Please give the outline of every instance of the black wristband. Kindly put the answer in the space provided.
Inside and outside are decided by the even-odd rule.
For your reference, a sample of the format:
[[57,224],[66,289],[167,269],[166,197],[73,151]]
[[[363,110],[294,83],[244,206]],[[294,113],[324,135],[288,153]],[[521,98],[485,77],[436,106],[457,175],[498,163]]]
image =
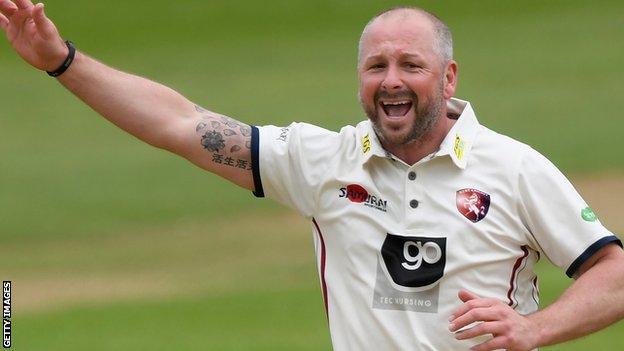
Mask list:
[[64,43],[68,46],[69,51],[68,55],[61,66],[55,70],[50,72],[51,71],[47,71],[47,74],[52,77],[57,77],[64,73],[69,67],[73,61],[75,56],[76,49],[71,41],[68,40]]

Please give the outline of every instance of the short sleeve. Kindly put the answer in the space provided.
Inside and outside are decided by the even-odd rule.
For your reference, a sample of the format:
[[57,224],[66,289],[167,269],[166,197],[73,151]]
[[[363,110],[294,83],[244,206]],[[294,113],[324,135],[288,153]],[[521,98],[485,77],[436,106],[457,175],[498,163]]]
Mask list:
[[316,208],[319,186],[327,174],[326,172],[336,153],[336,144],[339,138],[337,133],[319,127],[304,123],[293,123],[286,127],[266,126],[252,127],[252,165],[254,180],[254,194],[259,197],[268,197],[294,209],[306,217],[313,217]]
[[612,233],[603,226],[587,203],[581,197],[567,178],[548,160],[536,151],[529,148],[521,161],[518,176],[519,205],[523,221],[537,242],[541,249],[554,264],[565,270],[567,275],[571,277],[585,261],[601,248],[610,243],[616,243],[622,247],[621,241]]

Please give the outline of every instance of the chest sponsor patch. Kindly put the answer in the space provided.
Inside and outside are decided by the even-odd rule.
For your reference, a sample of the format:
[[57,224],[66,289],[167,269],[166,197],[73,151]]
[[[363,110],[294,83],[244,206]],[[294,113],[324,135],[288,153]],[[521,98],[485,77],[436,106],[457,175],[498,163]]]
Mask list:
[[373,309],[399,310],[419,312],[436,313],[438,309],[439,289],[438,283],[444,274],[446,259],[446,237],[418,237],[394,235],[388,233],[381,248],[377,264],[377,275],[374,294]]
[[387,211],[387,201],[378,196],[372,195],[362,186],[357,184],[350,184],[345,187],[339,188],[339,198],[345,198],[354,203],[360,203],[366,206],[385,212]]
[[467,188],[456,191],[456,205],[459,212],[470,221],[474,223],[478,222],[483,219],[487,215],[490,205],[490,195],[477,189]]

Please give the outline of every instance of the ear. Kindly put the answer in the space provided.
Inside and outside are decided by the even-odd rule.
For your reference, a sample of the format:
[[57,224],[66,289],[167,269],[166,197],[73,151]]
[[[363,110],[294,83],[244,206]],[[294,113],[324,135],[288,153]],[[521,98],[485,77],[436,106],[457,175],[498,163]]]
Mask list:
[[443,94],[445,99],[449,99],[455,95],[457,84],[457,76],[458,66],[456,61],[450,60],[447,64],[445,68],[444,77],[444,87]]

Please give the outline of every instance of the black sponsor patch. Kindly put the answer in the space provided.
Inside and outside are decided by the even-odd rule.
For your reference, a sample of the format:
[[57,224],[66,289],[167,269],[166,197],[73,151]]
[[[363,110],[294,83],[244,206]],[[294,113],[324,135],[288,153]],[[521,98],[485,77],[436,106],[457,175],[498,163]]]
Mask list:
[[399,236],[388,233],[381,249],[381,253],[386,270],[395,284],[405,287],[417,288],[431,285],[437,282],[444,274],[446,259],[446,238],[418,237]]

